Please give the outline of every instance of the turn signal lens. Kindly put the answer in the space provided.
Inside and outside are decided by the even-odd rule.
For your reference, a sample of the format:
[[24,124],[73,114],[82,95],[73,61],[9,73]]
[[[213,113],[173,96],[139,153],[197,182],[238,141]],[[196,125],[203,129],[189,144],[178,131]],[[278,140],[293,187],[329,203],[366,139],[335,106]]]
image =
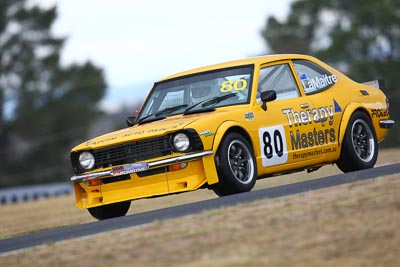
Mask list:
[[89,180],[85,181],[85,184],[89,186],[97,186],[101,185],[101,180],[99,179],[91,179],[93,180]]
[[171,165],[168,166],[168,171],[171,172],[181,170],[187,167],[188,163],[186,162],[181,162],[183,163],[179,163]]

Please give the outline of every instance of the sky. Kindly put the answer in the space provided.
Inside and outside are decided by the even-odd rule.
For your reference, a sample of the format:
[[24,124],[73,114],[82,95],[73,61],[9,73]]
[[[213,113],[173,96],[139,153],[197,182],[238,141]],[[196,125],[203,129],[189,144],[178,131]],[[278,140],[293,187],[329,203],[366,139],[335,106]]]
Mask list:
[[68,37],[62,53],[62,64],[81,63],[89,60],[104,70],[108,88],[106,96],[100,105],[103,109],[110,112],[118,111],[124,104],[128,105],[144,99],[155,81],[174,73],[206,65],[263,54],[267,52],[266,45],[260,33],[264,26],[269,15],[284,18],[288,11],[291,0],[268,1],[264,0],[209,0],[195,1],[173,0],[164,1],[160,0],[132,1],[126,0],[33,0],[41,5],[46,6],[57,5],[58,16],[53,28],[54,35]]

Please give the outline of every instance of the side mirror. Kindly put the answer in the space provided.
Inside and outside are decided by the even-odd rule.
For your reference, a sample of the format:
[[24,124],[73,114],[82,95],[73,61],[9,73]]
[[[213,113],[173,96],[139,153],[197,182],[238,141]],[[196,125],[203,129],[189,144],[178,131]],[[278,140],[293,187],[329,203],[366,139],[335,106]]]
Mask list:
[[267,102],[269,102],[275,100],[277,98],[276,93],[276,91],[272,90],[266,90],[268,91],[261,92],[260,97],[262,101],[262,105],[261,106],[264,111],[268,110],[267,109],[266,101]]
[[132,116],[128,117],[127,116],[126,122],[128,127],[131,127],[135,125],[135,123],[136,117],[130,117]]

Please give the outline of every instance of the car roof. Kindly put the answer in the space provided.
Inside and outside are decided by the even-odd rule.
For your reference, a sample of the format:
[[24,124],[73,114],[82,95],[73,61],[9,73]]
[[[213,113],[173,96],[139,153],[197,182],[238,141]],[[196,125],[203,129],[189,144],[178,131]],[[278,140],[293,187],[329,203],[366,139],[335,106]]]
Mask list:
[[243,59],[236,60],[210,65],[197,68],[181,72],[168,76],[160,80],[165,80],[188,75],[217,69],[221,69],[229,67],[246,65],[253,64],[258,65],[272,62],[281,60],[296,59],[316,59],[310,56],[298,54],[270,54],[272,55],[267,55],[247,58]]

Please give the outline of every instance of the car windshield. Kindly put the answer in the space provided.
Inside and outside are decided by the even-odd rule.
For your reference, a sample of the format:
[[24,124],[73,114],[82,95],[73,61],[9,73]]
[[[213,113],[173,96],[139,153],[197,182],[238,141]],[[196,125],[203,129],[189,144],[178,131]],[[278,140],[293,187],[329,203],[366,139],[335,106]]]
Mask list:
[[164,118],[168,116],[180,114],[186,114],[211,111],[218,107],[249,103],[253,69],[253,65],[247,65],[234,68],[225,69],[181,77],[156,83],[146,100],[138,117],[137,122],[146,122]]

